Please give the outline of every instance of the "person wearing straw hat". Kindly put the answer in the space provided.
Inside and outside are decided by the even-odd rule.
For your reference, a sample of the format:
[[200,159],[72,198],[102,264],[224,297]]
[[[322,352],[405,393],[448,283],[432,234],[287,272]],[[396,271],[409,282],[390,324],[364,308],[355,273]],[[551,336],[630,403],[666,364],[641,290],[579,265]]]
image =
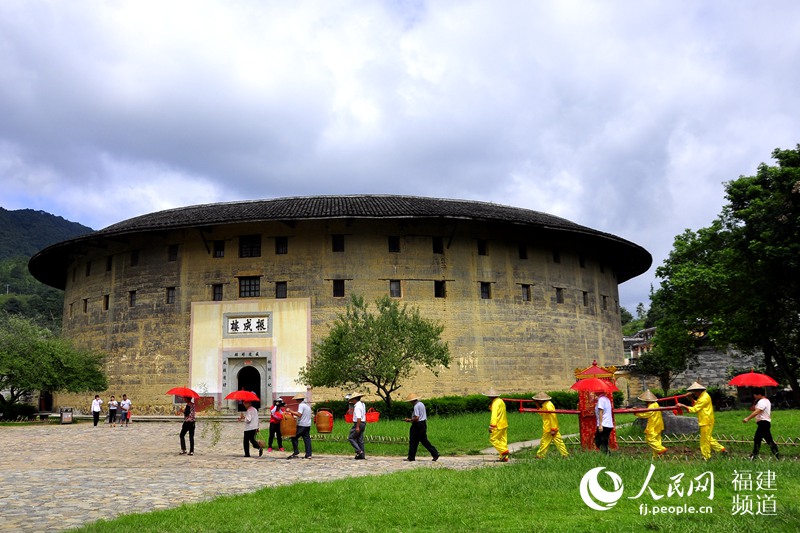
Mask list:
[[355,451],[355,460],[365,460],[364,439],[364,434],[366,427],[366,411],[364,403],[361,400],[364,394],[356,392],[350,394],[350,398],[348,402],[353,405],[353,425],[350,430],[348,440]]
[[500,456],[499,462],[509,462],[509,452],[507,442],[507,430],[508,426],[505,403],[493,389],[483,394],[491,399],[490,409],[491,415],[489,430],[489,440],[492,445],[498,452]]
[[293,459],[299,457],[299,439],[302,438],[304,445],[304,459],[312,459],[312,447],[310,435],[311,421],[311,408],[304,402],[305,398],[305,393],[300,393],[291,398],[299,402],[298,411],[293,410],[287,406],[286,410],[296,417],[298,416],[296,432],[295,436],[290,438],[293,448],[293,453],[286,459]]
[[[648,412],[634,413],[636,417],[646,419],[647,423],[644,431],[646,444],[651,448],[653,459],[657,458],[664,454],[667,450],[662,444],[662,434],[664,427],[663,417],[661,411],[650,411]],[[647,390],[636,398],[646,403],[650,402],[647,406],[648,409],[654,409],[659,407],[658,398],[649,390]]]
[[542,419],[542,435],[539,447],[536,454],[536,458],[540,459],[545,457],[551,443],[555,443],[555,445],[562,457],[568,457],[568,453],[559,430],[558,420],[553,403],[551,402],[552,398],[544,392],[539,392],[531,398],[534,400],[537,409],[549,412],[547,413],[538,413]]
[[704,386],[695,381],[687,389],[693,396],[695,400],[693,406],[682,404],[690,413],[697,413],[700,435],[700,448],[703,459],[708,460],[711,456],[712,450],[719,453],[726,454],[727,450],[712,436],[713,429],[715,422],[714,411],[711,398]]
[[406,397],[406,401],[411,402],[413,409],[413,413],[411,418],[405,418],[404,421],[410,422],[409,441],[409,449],[406,461],[415,461],[416,453],[420,443],[431,453],[433,461],[437,461],[439,457],[439,452],[429,441],[427,435],[427,415],[425,406],[417,394],[412,393]]

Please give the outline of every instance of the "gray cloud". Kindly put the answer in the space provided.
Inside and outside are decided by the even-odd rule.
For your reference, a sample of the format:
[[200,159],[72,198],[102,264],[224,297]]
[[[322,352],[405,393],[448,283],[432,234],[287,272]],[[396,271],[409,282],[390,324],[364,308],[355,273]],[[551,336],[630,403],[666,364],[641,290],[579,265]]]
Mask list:
[[[722,182],[754,172],[775,147],[792,147],[798,142],[800,7],[794,2],[749,3],[599,2],[356,1],[303,2],[72,2],[60,4],[11,0],[0,4],[0,170],[3,207],[43,209],[98,228],[141,213],[187,204],[293,195],[348,193],[398,193],[485,200],[549,212],[645,245],[659,265],[682,229],[707,226],[724,204]],[[653,271],[621,286],[622,304],[631,309],[647,299]]]

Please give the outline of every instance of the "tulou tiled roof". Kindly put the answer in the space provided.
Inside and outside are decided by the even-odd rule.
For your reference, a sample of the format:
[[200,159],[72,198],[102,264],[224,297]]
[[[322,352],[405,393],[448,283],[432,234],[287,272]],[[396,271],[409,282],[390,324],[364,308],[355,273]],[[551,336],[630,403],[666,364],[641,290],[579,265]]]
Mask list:
[[166,210],[129,219],[110,226],[97,233],[116,234],[147,230],[223,224],[250,221],[298,220],[344,218],[444,218],[507,222],[599,233],[564,219],[536,211],[483,202],[406,196],[378,195],[355,195],[351,196],[327,196],[297,197],[199,205]]
[[485,202],[392,195],[336,195],[323,196],[295,197],[198,205],[165,210],[128,219],[95,232],[48,247],[34,256],[29,263],[30,272],[41,281],[55,287],[64,288],[66,262],[83,247],[97,244],[105,239],[147,232],[251,222],[316,220],[321,219],[371,219],[416,218],[465,220],[506,223],[538,230],[585,237],[599,245],[605,244],[616,254],[622,253],[625,257],[619,257],[622,268],[617,267],[618,281],[622,282],[647,270],[653,260],[647,251],[635,244],[610,234],[601,232],[546,213]]

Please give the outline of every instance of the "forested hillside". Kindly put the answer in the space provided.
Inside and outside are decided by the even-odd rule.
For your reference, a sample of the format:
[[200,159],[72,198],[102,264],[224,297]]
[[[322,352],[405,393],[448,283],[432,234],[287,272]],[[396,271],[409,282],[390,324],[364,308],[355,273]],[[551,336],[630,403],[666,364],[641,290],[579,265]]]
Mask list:
[[90,228],[82,225],[45,212],[26,209],[10,211],[0,207],[0,261],[14,257],[24,257],[29,258],[37,252],[49,245],[94,231]]
[[93,231],[92,229],[82,225],[45,212],[26,209],[11,211],[0,208],[0,309],[13,313],[37,318],[43,322],[57,327],[60,323],[63,304],[63,292],[40,283],[31,276],[26,267],[31,256],[49,245]]

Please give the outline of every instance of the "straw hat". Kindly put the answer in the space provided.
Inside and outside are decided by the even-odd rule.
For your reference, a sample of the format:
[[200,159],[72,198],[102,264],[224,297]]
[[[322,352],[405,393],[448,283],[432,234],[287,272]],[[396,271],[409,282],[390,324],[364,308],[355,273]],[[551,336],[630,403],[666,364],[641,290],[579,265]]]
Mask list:
[[294,400],[304,400],[305,398],[305,393],[300,393],[291,398]]
[[695,391],[706,390],[706,387],[695,381],[687,388],[687,391]]
[[648,389],[640,395],[637,398],[642,401],[647,402],[651,402],[656,401],[659,399]]
[[552,399],[550,396],[543,392],[539,392],[534,396],[532,398],[533,400],[540,401],[548,401]]
[[363,397],[364,395],[364,393],[354,392],[349,395],[350,399],[349,397],[350,400],[359,399]]
[[415,393],[411,393],[406,396],[405,401],[409,402],[417,400],[419,400],[419,395]]

